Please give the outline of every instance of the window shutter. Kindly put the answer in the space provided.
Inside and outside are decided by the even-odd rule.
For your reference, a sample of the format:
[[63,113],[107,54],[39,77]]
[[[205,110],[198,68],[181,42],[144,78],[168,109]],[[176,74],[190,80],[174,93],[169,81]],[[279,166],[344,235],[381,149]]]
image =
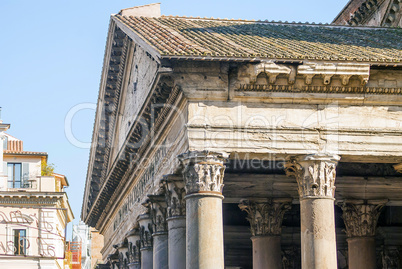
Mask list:
[[27,187],[28,182],[29,178],[29,163],[22,163],[22,183],[21,183],[23,187]]

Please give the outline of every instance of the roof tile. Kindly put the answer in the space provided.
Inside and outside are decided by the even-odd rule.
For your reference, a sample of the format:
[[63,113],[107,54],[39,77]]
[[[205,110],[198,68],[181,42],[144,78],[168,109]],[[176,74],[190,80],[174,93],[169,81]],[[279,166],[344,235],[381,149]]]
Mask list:
[[294,59],[301,60],[305,59],[376,62],[392,62],[399,63],[402,59],[402,30],[397,28],[367,28],[324,25],[313,25],[289,23],[278,23],[260,22],[240,20],[210,19],[164,16],[157,18],[133,17],[126,17],[118,14],[113,16],[124,23],[152,46],[159,51],[162,57],[177,56],[200,57],[226,57],[249,58],[259,57],[264,59]]

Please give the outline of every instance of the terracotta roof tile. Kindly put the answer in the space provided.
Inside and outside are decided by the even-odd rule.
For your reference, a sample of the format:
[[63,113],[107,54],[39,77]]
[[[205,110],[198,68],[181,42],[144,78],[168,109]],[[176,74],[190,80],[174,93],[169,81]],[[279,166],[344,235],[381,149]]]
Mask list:
[[402,30],[395,28],[365,28],[324,25],[313,25],[290,23],[276,23],[234,20],[206,19],[164,16],[157,18],[135,17],[127,17],[120,15],[114,15],[114,17],[129,27],[153,47],[158,50],[162,57],[177,56],[199,57],[212,56],[210,57],[253,58],[258,57],[264,59],[289,59],[302,60],[306,59],[327,60],[377,62],[390,62],[399,63],[402,59]]
[[45,152],[40,152],[24,151],[19,151],[9,150],[5,150],[2,152],[6,155],[33,155],[46,156],[49,155]]

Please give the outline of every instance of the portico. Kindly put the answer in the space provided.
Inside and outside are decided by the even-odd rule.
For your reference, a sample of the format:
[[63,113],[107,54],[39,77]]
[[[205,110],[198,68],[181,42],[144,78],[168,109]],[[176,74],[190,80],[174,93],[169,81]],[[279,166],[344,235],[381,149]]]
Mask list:
[[[401,262],[397,254],[402,243],[402,220],[398,216],[402,211],[401,178],[402,149],[400,124],[402,117],[402,70],[400,64],[400,50],[392,41],[396,33],[381,29],[361,29],[344,27],[279,24],[163,17],[151,12],[156,6],[147,6],[145,17],[137,17],[143,8],[125,9],[111,19],[99,105],[95,127],[82,218],[105,236],[104,256],[106,265],[120,263],[121,268],[161,269],[288,268],[319,269],[352,268],[388,268],[388,264]],[[163,39],[167,28],[177,39]],[[374,37],[382,42],[380,47],[370,41]],[[263,47],[251,47],[264,38]],[[296,29],[303,40],[292,37]],[[225,53],[217,50],[223,50],[222,42],[228,46]],[[182,51],[170,52],[179,45]],[[260,49],[257,57],[250,51]],[[359,36],[359,43],[349,36]],[[353,54],[353,60],[344,52]],[[390,57],[391,66],[384,57]],[[293,53],[283,51],[283,46]]]

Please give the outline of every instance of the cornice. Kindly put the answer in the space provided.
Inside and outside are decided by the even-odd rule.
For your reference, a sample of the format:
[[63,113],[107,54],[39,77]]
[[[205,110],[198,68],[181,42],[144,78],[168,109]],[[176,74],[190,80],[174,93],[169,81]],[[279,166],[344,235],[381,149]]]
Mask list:
[[130,41],[128,37],[111,21],[109,31],[109,36],[105,52],[105,56],[103,73],[98,101],[98,105],[95,119],[93,135],[92,139],[94,147],[91,148],[89,165],[88,169],[86,186],[82,210],[82,219],[84,219],[99,191],[101,184],[105,181],[109,159],[114,132],[113,132],[117,119],[117,107],[119,102],[126,61],[126,57]]
[[368,0],[361,4],[361,5],[354,13],[348,21],[348,25],[353,26],[364,25],[379,8],[385,1],[386,0]]
[[65,196],[65,194],[55,193],[18,193],[0,192],[0,205],[5,206],[9,205],[11,206],[16,204],[33,205],[52,205],[63,199]]
[[[130,157],[135,156],[136,160],[141,160],[145,155],[151,141],[152,134],[157,132],[171,110],[171,105],[175,103],[179,98],[180,89],[174,85],[172,80],[166,77],[166,79],[156,79],[157,84],[145,102],[137,118],[137,122],[134,122],[125,142],[110,168],[107,176],[100,189],[99,194],[94,201],[93,206],[88,206],[89,211],[85,219],[86,223],[92,226],[99,228],[106,216],[108,210],[107,204],[116,199],[115,194],[126,182],[128,178],[137,168],[138,163],[130,162]],[[154,104],[167,104],[154,111],[155,121],[151,122],[151,114]],[[145,124],[150,131],[144,138],[141,132],[141,125]],[[141,145],[137,147],[132,146],[138,143],[142,141]],[[154,134],[154,139],[156,139]]]

